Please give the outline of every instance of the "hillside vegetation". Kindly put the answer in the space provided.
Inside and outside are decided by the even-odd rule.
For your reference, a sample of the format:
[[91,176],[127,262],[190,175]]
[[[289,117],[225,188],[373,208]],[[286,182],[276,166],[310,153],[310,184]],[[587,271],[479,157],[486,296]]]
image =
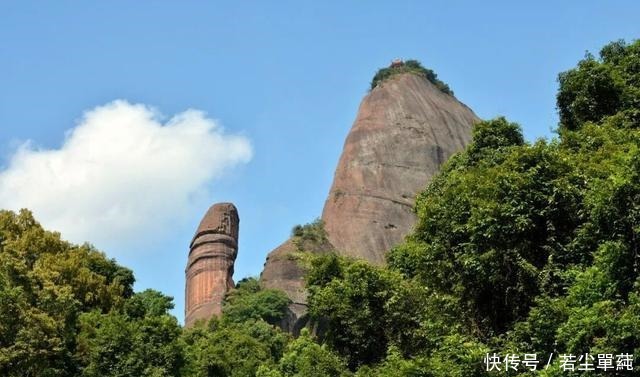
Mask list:
[[[599,58],[588,55],[573,69],[559,75],[558,107],[561,121],[556,139],[525,142],[519,125],[500,117],[476,125],[470,147],[451,158],[415,201],[418,223],[406,241],[389,252],[386,268],[327,254],[312,259],[308,275],[310,325],[321,332],[304,330],[297,340],[277,327],[286,314],[288,299],[282,292],[262,289],[255,279],[242,279],[226,298],[222,316],[185,331],[169,313],[173,299],[153,290],[133,293],[134,274],[89,245],[76,246],[61,240],[60,235],[44,230],[28,211],[0,211],[0,376],[161,376],[300,377],[483,376],[487,375],[556,376],[594,375],[589,372],[563,372],[558,354],[633,354],[634,371],[611,369],[604,375],[639,375],[640,352],[640,42],[614,42],[604,47]],[[485,354],[537,354],[541,364],[535,372],[525,369],[487,373]],[[320,222],[293,230],[298,238],[322,239],[324,235]],[[556,355],[545,368],[549,354]]]
[[433,84],[444,93],[454,96],[454,94],[447,84],[437,78],[437,74],[433,71],[422,66],[420,62],[416,60],[407,60],[396,66],[392,66],[379,69],[372,80],[370,87],[371,91],[386,80],[398,74],[409,73],[423,77]]

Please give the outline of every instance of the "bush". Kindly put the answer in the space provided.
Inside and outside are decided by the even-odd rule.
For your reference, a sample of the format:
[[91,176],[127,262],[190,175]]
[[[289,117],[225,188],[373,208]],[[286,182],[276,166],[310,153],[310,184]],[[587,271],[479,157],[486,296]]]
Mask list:
[[422,66],[421,63],[416,60],[408,60],[399,65],[379,69],[372,81],[371,84],[370,90],[372,90],[382,82],[395,75],[403,73],[411,73],[425,78],[443,92],[452,96],[455,95],[454,94],[447,84],[437,78],[437,74],[433,71]]
[[321,219],[315,219],[312,223],[301,225],[295,225],[291,231],[291,237],[296,237],[303,241],[307,241],[322,242],[327,239],[327,233],[324,229],[324,221]]

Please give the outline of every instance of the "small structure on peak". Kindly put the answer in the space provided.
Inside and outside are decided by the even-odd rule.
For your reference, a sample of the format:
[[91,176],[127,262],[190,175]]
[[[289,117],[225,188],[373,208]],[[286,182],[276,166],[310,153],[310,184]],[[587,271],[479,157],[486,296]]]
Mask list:
[[399,67],[404,65],[404,61],[402,59],[398,58],[397,58],[393,60],[392,61],[390,67],[393,68]]
[[227,292],[234,287],[233,279],[234,263],[237,255],[238,245],[239,219],[236,207],[230,203],[218,203],[211,206],[201,221],[199,226],[190,245],[190,249],[185,273],[186,277],[185,292],[185,326],[189,327],[199,320],[208,320],[213,316],[222,314],[222,303]]

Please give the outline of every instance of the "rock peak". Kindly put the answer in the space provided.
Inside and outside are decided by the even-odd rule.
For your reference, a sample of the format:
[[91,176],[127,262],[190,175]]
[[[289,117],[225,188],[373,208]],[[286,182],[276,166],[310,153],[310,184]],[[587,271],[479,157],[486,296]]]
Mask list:
[[199,320],[207,320],[213,316],[221,314],[223,300],[227,292],[234,286],[233,279],[234,263],[237,255],[239,226],[239,217],[236,207],[230,203],[217,203],[210,207],[201,221],[191,242],[186,270],[185,302],[185,326],[189,327]]
[[321,220],[327,239],[315,247],[297,248],[293,238],[284,243],[269,254],[261,278],[262,286],[284,290],[293,303],[290,307],[291,316],[287,320],[287,328],[294,333],[305,323],[306,293],[304,285],[304,269],[296,260],[296,253],[300,251],[315,253],[333,250],[339,254],[363,259],[376,264],[384,264],[386,252],[401,241],[414,225],[416,220],[413,208],[416,195],[423,190],[445,161],[453,154],[463,149],[470,142],[472,125],[480,119],[468,107],[456,99],[445,84],[436,79],[433,72],[419,66],[420,70],[407,69],[408,60],[391,71],[387,70],[376,75],[371,90],[362,101],[355,120],[347,137],[323,211]]
[[324,207],[322,216],[329,239],[338,251],[349,256],[365,259],[376,264],[384,263],[386,251],[400,242],[415,223],[413,208],[415,196],[424,188],[445,161],[454,153],[464,148],[470,140],[472,125],[480,119],[465,105],[452,96],[444,92],[427,78],[409,72],[398,74],[377,86],[363,99],[355,121],[348,135],[334,176],[334,180]]

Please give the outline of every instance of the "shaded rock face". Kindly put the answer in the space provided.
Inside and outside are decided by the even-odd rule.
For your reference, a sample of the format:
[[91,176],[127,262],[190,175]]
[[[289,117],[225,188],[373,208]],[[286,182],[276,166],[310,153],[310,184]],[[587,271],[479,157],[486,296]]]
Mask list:
[[236,207],[230,203],[218,203],[209,208],[201,222],[191,243],[187,266],[185,272],[186,276],[185,297],[186,301],[185,310],[185,326],[189,327],[199,320],[208,320],[214,315],[220,315],[222,311],[222,303],[227,292],[235,286],[232,279],[234,268],[234,264],[237,254],[239,219]]
[[322,217],[330,241],[341,254],[367,260],[375,264],[383,264],[386,251],[398,244],[411,229],[416,219],[412,209],[416,195],[422,191],[441,165],[453,154],[463,149],[470,142],[472,125],[480,120],[470,109],[455,98],[442,92],[425,78],[411,74],[401,74],[387,80],[372,90],[361,103],[357,117],[348,135],[335,173],[334,180],[324,207]]
[[333,246],[325,239],[318,241],[306,241],[297,237],[292,237],[272,251],[267,257],[260,279],[261,285],[268,289],[277,289],[285,292],[291,301],[286,318],[280,326],[297,336],[307,322],[305,315],[307,311],[307,292],[305,288],[304,278],[306,271],[302,259],[304,254],[318,254],[333,251]]

